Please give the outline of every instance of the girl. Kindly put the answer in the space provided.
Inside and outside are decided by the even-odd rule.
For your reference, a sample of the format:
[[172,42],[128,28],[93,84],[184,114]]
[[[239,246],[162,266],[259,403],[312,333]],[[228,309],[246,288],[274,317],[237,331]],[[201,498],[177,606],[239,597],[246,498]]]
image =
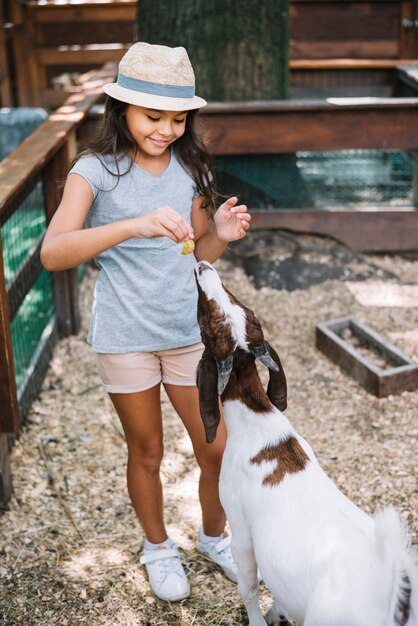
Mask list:
[[[210,158],[194,127],[196,111],[207,103],[194,94],[194,74],[186,50],[136,42],[120,61],[117,82],[103,86],[107,98],[102,128],[92,146],[73,166],[65,184],[62,200],[45,236],[41,256],[45,268],[51,271],[69,269],[94,258],[100,270],[96,285],[88,339],[97,357],[99,374],[121,420],[128,447],[127,481],[129,494],[145,535],[144,548],[141,563],[145,564],[153,591],[162,600],[175,601],[188,597],[190,589],[177,547],[167,535],[164,523],[162,489],[159,472],[163,451],[160,387],[162,381],[172,404],[188,431],[200,469],[199,494],[202,512],[197,548],[221,567],[229,579],[236,581],[236,569],[230,551],[230,539],[224,532],[226,519],[218,495],[218,478],[226,438],[225,427],[221,425],[215,442],[207,446],[200,417],[195,372],[203,349],[196,318],[197,292],[193,271],[196,260],[216,261],[229,242],[244,237],[251,217],[244,205],[237,206],[237,198],[231,198],[214,210],[214,185]],[[182,243],[194,239],[194,255],[181,255]]]

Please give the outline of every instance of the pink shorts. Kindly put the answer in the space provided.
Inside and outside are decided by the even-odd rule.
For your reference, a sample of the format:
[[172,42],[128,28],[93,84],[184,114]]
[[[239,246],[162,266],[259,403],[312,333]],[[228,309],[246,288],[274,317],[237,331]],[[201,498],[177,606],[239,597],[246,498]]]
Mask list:
[[153,352],[137,352],[121,354],[95,353],[100,377],[105,390],[110,393],[134,393],[149,389],[161,382],[181,386],[196,386],[196,370],[204,348],[201,342],[190,346]]

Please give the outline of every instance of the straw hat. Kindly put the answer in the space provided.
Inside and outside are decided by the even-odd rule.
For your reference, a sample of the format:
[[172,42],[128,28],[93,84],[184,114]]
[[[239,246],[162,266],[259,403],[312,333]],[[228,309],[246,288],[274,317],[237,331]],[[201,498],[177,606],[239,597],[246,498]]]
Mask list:
[[131,46],[119,63],[119,71],[116,83],[105,84],[103,88],[106,94],[116,99],[126,103],[159,110],[182,111],[196,109],[206,105],[206,101],[195,95],[195,76],[186,50],[182,47],[173,48],[165,46],[138,42]]

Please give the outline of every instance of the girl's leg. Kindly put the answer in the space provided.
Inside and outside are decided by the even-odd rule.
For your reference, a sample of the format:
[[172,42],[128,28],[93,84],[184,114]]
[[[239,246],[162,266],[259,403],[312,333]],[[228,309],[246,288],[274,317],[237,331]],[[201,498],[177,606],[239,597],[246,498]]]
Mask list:
[[199,483],[199,495],[202,512],[202,521],[205,534],[214,537],[219,536],[224,531],[226,520],[225,514],[219,498],[219,477],[222,458],[226,442],[226,428],[222,418],[219,425],[215,441],[210,444],[206,443],[203,423],[200,417],[198,389],[194,386],[179,386],[165,383],[167,394],[172,404],[185,426],[191,439],[195,455],[201,471]]
[[128,447],[128,464],[127,473],[129,494],[146,537],[149,542],[162,545],[151,547],[145,545],[140,561],[146,567],[151,588],[160,599],[172,602],[187,598],[190,594],[190,586],[180,558],[178,548],[173,544],[164,543],[168,538],[163,519],[163,503],[162,488],[159,471],[163,453],[163,439],[160,400],[160,384],[142,392],[127,394],[109,394],[122,423]]
[[163,454],[163,436],[160,399],[160,384],[150,389],[136,393],[122,394],[109,393],[110,397],[118,414],[125,434],[128,450],[127,481],[129,494],[135,510],[146,537],[151,543],[161,543],[167,539],[167,534],[164,524],[162,487],[159,472]]

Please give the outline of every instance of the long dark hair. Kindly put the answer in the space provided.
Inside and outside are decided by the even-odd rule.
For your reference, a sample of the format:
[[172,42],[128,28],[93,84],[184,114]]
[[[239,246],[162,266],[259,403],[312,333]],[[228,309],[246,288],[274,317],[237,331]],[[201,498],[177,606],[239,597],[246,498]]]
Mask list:
[[[116,172],[109,169],[102,160],[103,165],[112,174],[117,177],[116,185],[120,177],[128,173],[133,165],[133,160],[128,169],[121,173],[120,166],[121,161],[126,155],[135,159],[138,154],[138,147],[126,124],[126,119],[124,114],[128,105],[107,95],[106,99],[104,115],[93,138],[75,160],[87,154],[93,154],[99,157],[108,154],[113,155]],[[180,163],[190,174],[195,182],[198,194],[204,197],[203,207],[211,218],[216,210],[215,203],[216,199],[215,180],[212,158],[196,129],[196,117],[199,110],[193,110],[187,113],[184,134],[174,142],[173,148]]]

